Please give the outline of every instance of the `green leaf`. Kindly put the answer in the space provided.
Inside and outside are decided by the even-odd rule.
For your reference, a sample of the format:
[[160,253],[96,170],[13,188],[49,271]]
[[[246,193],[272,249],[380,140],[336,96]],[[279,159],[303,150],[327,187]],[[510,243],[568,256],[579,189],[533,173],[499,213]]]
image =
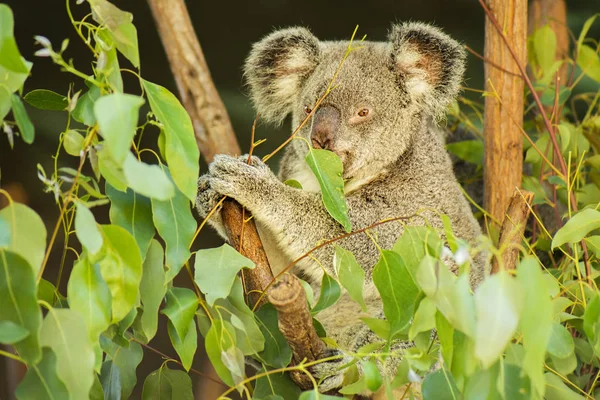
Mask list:
[[12,105],[12,110],[18,127],[21,135],[25,143],[29,144],[33,143],[34,138],[35,134],[35,129],[20,98],[17,94],[13,94],[11,99]]
[[290,363],[292,356],[291,350],[287,341],[278,328],[278,321],[277,312],[272,304],[268,303],[259,308],[256,314],[260,329],[265,341],[264,346],[264,350],[258,354],[259,359],[269,366],[276,368],[282,368],[286,366]]
[[74,130],[70,129],[64,133],[63,138],[63,146],[67,154],[74,156],[79,157],[83,148],[85,140],[83,136],[78,132]]
[[475,293],[475,309],[477,320],[475,334],[475,354],[482,363],[484,368],[490,367],[502,354],[506,346],[510,341],[518,326],[520,314],[523,307],[523,289],[505,270],[500,272],[483,281]]
[[548,353],[558,358],[565,358],[574,352],[574,343],[573,338],[568,330],[562,325],[558,323],[553,322],[551,326],[550,337],[547,348]]
[[561,228],[557,231],[552,241],[552,249],[553,249],[565,243],[573,243],[582,240],[587,234],[596,229],[600,228],[600,211],[590,208],[580,211],[575,215]]
[[141,363],[143,356],[143,350],[140,344],[130,340],[128,347],[120,346],[109,340],[102,340],[102,348],[106,353],[106,360],[112,360],[113,364],[120,370],[121,392],[121,399],[128,399],[135,386],[137,381],[136,372],[137,367]]
[[72,115],[75,120],[88,126],[92,126],[96,124],[96,117],[94,113],[94,106],[96,101],[100,98],[101,94],[100,88],[96,86],[91,86],[88,91],[84,94],[80,96],[74,109]]
[[9,321],[27,330],[30,334],[22,340],[13,344],[20,356],[30,364],[35,364],[41,357],[39,341],[41,320],[41,312],[37,304],[36,291],[36,278],[31,267],[24,258],[17,254],[0,248],[0,305],[0,321]]
[[26,338],[30,333],[27,329],[22,326],[15,323],[9,320],[0,320],[0,343],[9,344],[13,344],[22,340]]
[[50,347],[56,355],[56,369],[58,376],[64,383],[72,399],[87,399],[93,383],[95,357],[92,343],[87,332],[85,323],[79,313],[73,310],[51,308],[42,324],[40,338],[40,342],[42,346]]
[[583,318],[583,323],[584,331],[588,339],[590,344],[593,348],[596,355],[600,355],[600,295],[596,293],[586,307]]
[[242,351],[243,355],[252,355],[264,350],[265,341],[254,315],[253,311],[245,304],[244,291],[241,279],[236,276],[230,295],[225,299],[219,299],[215,301],[215,308],[219,307],[227,311],[218,313],[225,319],[229,321],[234,326],[236,333],[236,341],[238,348]]
[[291,187],[299,189],[302,189],[302,185],[296,180],[292,179],[287,179],[289,180],[284,181],[284,184]]
[[42,89],[36,89],[27,93],[23,98],[28,104],[36,108],[44,110],[58,111],[62,111],[66,109],[68,105],[68,101],[66,97],[50,90]]
[[373,332],[383,339],[387,340],[390,336],[390,325],[389,321],[383,319],[366,317],[361,317],[360,320],[366,324]]
[[143,264],[143,273],[140,288],[140,298],[143,305],[143,313],[141,316],[141,326],[145,337],[148,342],[155,336],[158,325],[158,311],[167,289],[164,266],[164,252],[159,242],[155,240],[152,240]]
[[207,303],[212,306],[216,299],[225,298],[230,294],[237,273],[243,268],[254,268],[255,264],[250,260],[243,256],[227,244],[224,244],[217,248],[199,250],[196,254],[195,263],[195,281],[199,288],[206,296]]
[[393,339],[401,332],[407,329],[409,322],[412,318],[416,305],[421,293],[421,291],[414,282],[412,277],[405,264],[397,253],[389,250],[381,250],[381,255],[379,260],[373,270],[373,281],[381,296],[384,313],[390,324],[390,335],[389,340]]
[[9,70],[17,73],[28,74],[31,67],[30,63],[26,62],[22,57],[18,49],[14,36],[14,19],[12,11],[10,7],[2,3],[0,6],[0,65]]
[[562,379],[555,375],[551,373],[547,373],[544,375],[546,382],[546,389],[545,400],[584,400],[584,397],[574,391],[568,386],[564,383]]
[[96,51],[100,53],[99,60],[103,60],[103,63],[97,62],[96,75],[107,82],[115,92],[123,92],[123,82],[117,54],[117,49],[111,33],[106,29],[98,29],[96,36],[101,40],[96,40]]
[[231,372],[223,362],[222,359],[222,354],[230,348],[235,347],[235,333],[234,328],[229,322],[221,320],[215,319],[208,333],[205,338],[205,348],[208,356],[214,368],[218,375],[227,385],[232,386],[234,385],[234,379]]
[[132,14],[121,10],[112,4],[105,0],[89,0],[91,7],[94,20],[107,27],[111,33],[119,51],[137,68],[139,67],[139,55],[137,33],[135,26],[130,22],[134,19]]
[[[286,400],[297,400],[300,394],[300,390],[296,384],[292,381],[287,373],[270,373],[258,379],[257,378],[253,399],[269,400],[268,399],[276,400],[275,396],[281,396],[281,399]],[[260,374],[265,372],[264,368],[259,370],[257,374]]]
[[380,388],[383,383],[383,379],[379,370],[376,364],[371,361],[369,361],[362,364],[363,369],[363,373],[365,377],[366,386],[370,391],[375,392]]
[[584,238],[588,245],[588,248],[594,253],[597,259],[600,259],[600,235],[594,235],[596,236],[591,236]]
[[166,263],[167,269],[166,282],[171,281],[178,273],[185,262],[189,259],[190,255],[189,249],[196,229],[196,221],[192,215],[189,203],[184,196],[179,190],[175,190],[175,196],[168,200],[162,201],[156,199],[152,199],[152,219],[159,234],[164,240],[166,244]]
[[173,325],[170,321],[167,323],[168,333],[173,346],[179,356],[184,368],[188,371],[191,367],[197,347],[197,333],[195,321],[192,319],[188,327],[186,335],[182,340],[178,335]]
[[324,273],[322,279],[320,288],[320,295],[318,300],[316,304],[310,312],[314,315],[333,305],[340,299],[341,295],[341,289],[337,281],[331,277],[326,273]]
[[536,59],[539,65],[544,73],[549,70],[555,61],[556,45],[556,35],[548,23],[542,27],[536,30],[533,35],[533,42]]
[[154,226],[152,222],[152,211],[150,199],[139,194],[130,189],[125,192],[118,191],[107,182],[105,191],[110,201],[110,210],[109,214],[111,223],[122,227],[132,234],[138,245],[142,257],[145,257],[155,232]]
[[435,318],[437,310],[434,302],[430,298],[426,297],[421,300],[421,301],[417,310],[415,314],[411,325],[409,329],[409,340],[414,340],[418,333],[429,331],[435,328]]
[[98,375],[94,375],[94,381],[91,389],[90,394],[89,400],[105,400],[103,388]]
[[100,376],[100,380],[104,395],[104,400],[121,400],[121,379],[120,372],[118,366],[114,364],[112,360],[109,360],[102,363],[101,371]]
[[363,291],[365,276],[365,272],[357,262],[356,259],[352,253],[336,245],[335,248],[335,265],[334,267],[341,285],[346,289],[351,299],[360,304],[363,311],[367,311],[366,305],[363,296]]
[[484,155],[484,142],[481,140],[464,140],[466,141],[461,141],[447,144],[446,147],[447,150],[462,160],[479,166],[483,165]]
[[321,188],[323,202],[330,215],[343,226],[346,232],[350,232],[352,229],[351,222],[348,215],[348,209],[344,195],[343,166],[341,161],[336,154],[328,150],[311,148],[307,154],[305,160],[311,169],[318,181]]
[[577,64],[585,74],[597,82],[600,82],[600,61],[599,54],[594,49],[587,45],[582,45],[579,49],[577,57]]
[[549,341],[553,315],[552,306],[552,301],[547,288],[542,271],[537,261],[530,256],[522,260],[517,269],[517,279],[521,284],[523,288],[528,288],[524,292],[523,304],[525,304],[521,315],[520,328],[523,339],[525,354],[522,367],[531,380],[532,385],[540,397],[544,397],[545,383],[543,375],[546,350]]
[[96,342],[103,331],[107,329],[111,322],[111,294],[109,289],[101,274],[99,265],[90,263],[91,262],[83,255],[75,264],[71,273],[68,284],[67,291],[70,308],[78,312],[86,324],[91,342]]
[[427,375],[422,384],[422,390],[423,400],[455,400],[462,399],[462,396],[458,389],[451,373],[446,370],[442,369]]
[[199,173],[199,152],[196,142],[193,127],[189,116],[175,96],[165,88],[145,80],[142,80],[152,111],[158,120],[163,124],[165,137],[165,157],[176,185],[190,201],[195,202],[197,191],[197,181]]
[[438,234],[432,228],[423,226],[406,226],[403,233],[393,246],[392,250],[399,254],[405,266],[416,283],[416,275],[422,260],[427,253],[435,257],[441,252],[442,244]]
[[57,375],[56,356],[50,348],[44,348],[41,360],[38,364],[32,364],[28,366],[27,373],[17,388],[15,395],[18,400],[69,400],[69,393],[65,385]]
[[35,275],[39,272],[44,257],[46,246],[46,237],[47,235],[45,225],[39,215],[30,208],[20,203],[12,202],[6,207],[0,210],[0,227],[3,225],[8,228],[4,233],[8,235],[8,240],[4,239],[0,240],[0,249],[5,248],[23,257],[30,265]]
[[166,298],[166,306],[163,308],[162,313],[167,316],[174,327],[179,337],[185,337],[188,329],[198,306],[198,299],[193,291],[187,288],[173,287],[168,290]]
[[192,382],[188,374],[179,370],[173,370],[164,365],[161,368],[148,375],[143,385],[142,400],[194,400],[192,389]]
[[123,172],[129,187],[139,194],[146,196],[152,199],[163,201],[169,200],[175,196],[175,189],[167,173],[158,165],[151,165],[137,160],[133,154],[128,153],[123,164]]
[[99,252],[103,244],[103,239],[95,219],[91,211],[81,202],[77,202],[76,207],[75,228],[77,237],[85,249],[93,256]]
[[94,113],[100,129],[101,134],[105,140],[104,144],[107,150],[115,161],[120,165],[125,162],[135,134],[138,120],[139,109],[144,103],[144,99],[138,96],[120,93],[116,92],[111,94],[100,97],[94,104]]
[[[553,107],[555,102],[556,95],[556,91],[555,87],[549,86],[539,88],[535,88],[542,91],[540,98],[542,104],[548,107]],[[571,89],[567,87],[560,87],[558,95],[558,105],[563,105],[569,98],[571,94]]]
[[473,297],[470,292],[469,280],[467,275],[462,275],[458,278],[448,270],[446,266],[430,256],[426,256],[423,260],[417,272],[417,281],[425,294],[434,301],[438,309],[453,327],[464,333],[470,337],[474,337],[475,333],[475,307]]
[[113,225],[102,225],[102,229],[104,237],[103,257],[98,262],[100,266],[101,274],[109,288],[112,296],[112,323],[117,322],[124,318],[130,311],[136,302],[138,295],[140,282],[142,275],[142,260],[135,239],[123,228]]

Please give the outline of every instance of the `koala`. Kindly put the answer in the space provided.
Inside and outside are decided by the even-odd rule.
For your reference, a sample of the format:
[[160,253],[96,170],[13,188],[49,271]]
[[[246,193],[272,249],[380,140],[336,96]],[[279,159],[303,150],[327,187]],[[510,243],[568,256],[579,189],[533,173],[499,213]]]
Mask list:
[[[372,272],[380,254],[374,240],[383,248],[390,248],[402,233],[405,225],[430,225],[445,237],[440,214],[448,214],[456,236],[474,245],[482,232],[454,175],[450,158],[444,147],[444,137],[437,125],[448,106],[459,93],[466,57],[462,46],[437,28],[423,23],[411,22],[393,25],[386,42],[357,42],[340,70],[332,90],[297,135],[301,140],[294,140],[286,147],[277,177],[258,157],[237,157],[218,155],[198,182],[197,209],[203,218],[224,195],[233,198],[252,213],[275,275],[320,242],[345,234],[342,226],[331,217],[323,205],[319,184],[304,159],[310,146],[335,152],[342,161],[348,212],[354,229],[364,228],[384,219],[401,216],[411,217],[406,221],[382,224],[364,233],[350,236],[336,243],[353,253],[365,272],[366,280],[364,295],[370,317],[383,317],[381,299],[372,281]],[[245,73],[251,98],[262,120],[279,124],[291,113],[293,128],[300,125],[329,85],[348,47],[348,41],[320,41],[306,28],[294,27],[275,31],[254,45],[245,64]],[[380,340],[359,318],[365,315],[346,293],[335,305],[317,314],[329,336],[336,341],[340,349],[331,349],[326,353],[355,351],[363,345]],[[324,272],[335,277],[333,245],[321,248],[295,265],[292,271],[309,282],[317,292]],[[324,392],[341,386],[345,371],[339,367],[349,360],[344,358],[339,361],[322,363],[313,368],[313,374],[321,380],[319,390]],[[474,289],[487,272],[485,257],[476,255],[472,263],[470,281]],[[224,236],[221,217],[218,210],[208,222]],[[384,373],[393,375],[396,362],[392,360],[381,366]],[[283,184],[290,179],[301,182],[302,190]],[[457,266],[448,261],[448,267],[456,272]]]

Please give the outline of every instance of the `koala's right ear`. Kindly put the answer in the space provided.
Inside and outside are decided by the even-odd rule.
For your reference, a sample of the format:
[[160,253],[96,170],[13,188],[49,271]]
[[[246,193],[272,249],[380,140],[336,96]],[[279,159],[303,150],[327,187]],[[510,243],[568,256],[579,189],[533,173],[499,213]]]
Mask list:
[[272,33],[254,45],[245,63],[244,72],[256,110],[260,113],[262,119],[280,124],[292,110],[302,87],[307,77],[312,73],[319,63],[321,52],[318,39],[307,29],[298,27],[280,30]]

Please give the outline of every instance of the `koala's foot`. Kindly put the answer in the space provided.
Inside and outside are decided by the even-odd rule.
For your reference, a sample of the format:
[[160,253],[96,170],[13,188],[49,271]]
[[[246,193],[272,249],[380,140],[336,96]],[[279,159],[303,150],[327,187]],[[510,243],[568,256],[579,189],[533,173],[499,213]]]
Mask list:
[[347,370],[347,364],[353,360],[350,356],[342,356],[344,354],[340,350],[329,348],[321,355],[321,358],[328,358],[334,356],[341,356],[343,357],[328,361],[320,362],[308,368],[309,371],[318,382],[318,388],[319,392],[324,393],[341,387]]
[[217,155],[209,166],[209,184],[211,188],[221,195],[225,195],[234,199],[252,211],[252,205],[259,203],[262,204],[260,196],[270,196],[269,188],[269,184],[279,182],[269,167],[265,164],[256,156],[252,156],[248,165],[248,155],[237,157],[223,155]]
[[[210,175],[206,174],[201,176],[198,180],[197,184],[198,190],[196,201],[196,208],[201,218],[205,218],[217,205],[223,196],[221,195],[210,186],[211,179]],[[218,215],[221,210],[220,205],[213,215]]]

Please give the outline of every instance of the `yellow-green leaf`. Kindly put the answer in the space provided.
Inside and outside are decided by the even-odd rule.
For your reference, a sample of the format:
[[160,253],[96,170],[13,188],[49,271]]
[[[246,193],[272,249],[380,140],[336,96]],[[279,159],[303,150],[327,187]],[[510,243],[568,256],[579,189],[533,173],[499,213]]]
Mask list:
[[590,232],[596,229],[600,228],[600,211],[589,208],[581,211],[575,215],[560,229],[556,233],[552,241],[552,249],[553,249],[565,243],[573,243],[581,240]]

